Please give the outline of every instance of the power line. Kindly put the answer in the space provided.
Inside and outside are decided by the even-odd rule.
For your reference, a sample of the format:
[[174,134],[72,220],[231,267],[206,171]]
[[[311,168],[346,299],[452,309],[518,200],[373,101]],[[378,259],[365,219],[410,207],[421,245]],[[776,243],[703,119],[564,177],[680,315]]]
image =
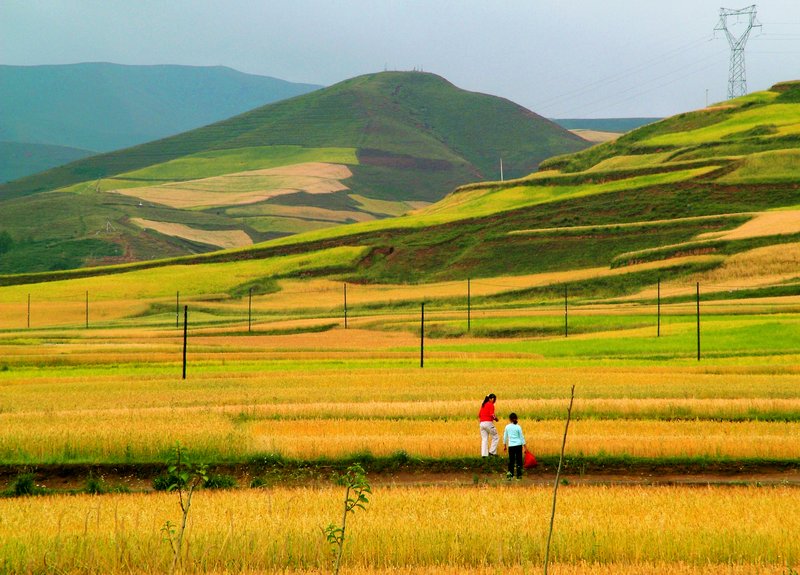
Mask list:
[[[627,102],[654,91],[673,84],[678,81],[717,66],[717,62],[712,62],[708,65],[697,68],[693,68],[694,65],[719,57],[719,54],[715,54],[696,61],[692,66],[691,71],[687,71],[687,68],[672,71],[640,84],[639,88],[670,77],[681,72],[687,73],[660,83],[650,88],[642,90],[632,89],[623,91],[622,94],[631,93],[630,97],[620,98],[620,94],[616,94],[600,98],[587,104],[588,107],[583,107],[579,109],[586,114],[591,114],[609,107],[615,105]],[[604,102],[608,102],[598,106],[596,105]]]
[[630,79],[631,75],[637,72],[650,69],[662,62],[670,59],[679,53],[693,49],[700,45],[708,42],[713,38],[710,36],[706,36],[692,41],[684,45],[674,48],[638,64],[621,70],[613,74],[589,83],[577,88],[540,101],[534,104],[534,108],[538,110],[545,108],[553,104],[575,99],[587,93],[594,92],[597,88],[624,80]]

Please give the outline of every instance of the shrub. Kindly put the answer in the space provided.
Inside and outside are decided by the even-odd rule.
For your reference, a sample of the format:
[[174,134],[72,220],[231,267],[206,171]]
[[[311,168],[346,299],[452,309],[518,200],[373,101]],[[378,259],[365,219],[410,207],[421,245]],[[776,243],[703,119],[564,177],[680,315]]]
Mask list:
[[175,488],[181,485],[181,483],[185,483],[175,474],[163,474],[155,477],[153,480],[153,488],[157,491],[167,491]]
[[8,232],[4,230],[5,231],[0,232],[0,255],[4,254],[11,250],[14,245],[14,241]]
[[209,475],[203,484],[204,487],[210,489],[229,489],[237,487],[237,482],[234,476],[222,474],[216,474],[212,475]]
[[12,494],[16,496],[26,496],[43,494],[45,491],[43,487],[36,485],[35,480],[35,475],[32,473],[24,473],[17,476],[17,477],[13,483],[11,489]]
[[105,481],[101,478],[95,477],[94,475],[90,474],[86,481],[84,488],[84,491],[89,494],[101,494],[108,493],[110,490],[108,486]]

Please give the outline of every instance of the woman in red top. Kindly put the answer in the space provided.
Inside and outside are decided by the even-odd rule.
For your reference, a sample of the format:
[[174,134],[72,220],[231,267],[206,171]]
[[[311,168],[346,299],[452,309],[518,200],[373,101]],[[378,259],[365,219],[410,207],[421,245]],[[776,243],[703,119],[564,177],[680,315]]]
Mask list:
[[[485,397],[478,415],[481,438],[481,453],[482,457],[496,456],[499,439],[499,435],[494,424],[498,420],[495,414],[495,409],[496,395],[492,393]],[[488,443],[491,436],[491,447]]]

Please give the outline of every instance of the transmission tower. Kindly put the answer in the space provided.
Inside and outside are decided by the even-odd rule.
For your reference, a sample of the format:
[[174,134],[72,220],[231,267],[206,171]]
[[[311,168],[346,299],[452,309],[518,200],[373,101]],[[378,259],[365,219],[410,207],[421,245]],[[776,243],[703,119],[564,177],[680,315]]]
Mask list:
[[[731,56],[729,69],[728,92],[728,98],[730,99],[745,95],[747,91],[745,61],[745,46],[753,28],[761,28],[756,18],[756,4],[739,10],[734,9],[720,8],[720,20],[714,31],[724,31],[731,48]],[[729,20],[734,16],[736,24],[744,24],[746,28],[736,34],[729,29]]]

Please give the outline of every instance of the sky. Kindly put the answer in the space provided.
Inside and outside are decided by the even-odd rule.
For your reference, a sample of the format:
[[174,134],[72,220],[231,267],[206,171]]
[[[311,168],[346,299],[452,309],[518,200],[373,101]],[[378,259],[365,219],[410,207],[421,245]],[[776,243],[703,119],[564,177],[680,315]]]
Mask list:
[[[713,32],[719,20],[720,1],[699,0],[319,0],[0,0],[0,64],[21,65],[58,64],[99,61],[126,64],[224,65],[245,72],[296,81],[328,85],[361,74],[384,70],[421,69],[441,75],[460,87],[505,97],[550,118],[631,117],[659,117],[694,109],[726,98],[730,48],[723,34]],[[758,4],[758,19],[763,26],[753,31],[746,50],[748,90],[762,90],[781,80],[800,79],[800,0],[764,0]],[[730,8],[745,8],[744,4],[723,4]]]

